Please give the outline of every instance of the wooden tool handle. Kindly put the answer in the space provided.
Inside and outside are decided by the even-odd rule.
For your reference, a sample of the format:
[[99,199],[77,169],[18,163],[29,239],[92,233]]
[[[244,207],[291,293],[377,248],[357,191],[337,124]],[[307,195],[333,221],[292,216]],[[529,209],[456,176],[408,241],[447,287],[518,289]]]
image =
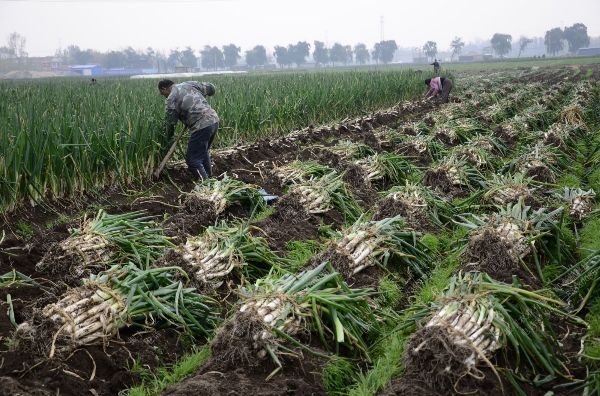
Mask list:
[[161,172],[166,164],[168,160],[175,150],[176,147],[180,139],[183,135],[188,129],[187,127],[184,127],[172,145],[164,158],[160,164],[154,175],[155,178],[158,178]]

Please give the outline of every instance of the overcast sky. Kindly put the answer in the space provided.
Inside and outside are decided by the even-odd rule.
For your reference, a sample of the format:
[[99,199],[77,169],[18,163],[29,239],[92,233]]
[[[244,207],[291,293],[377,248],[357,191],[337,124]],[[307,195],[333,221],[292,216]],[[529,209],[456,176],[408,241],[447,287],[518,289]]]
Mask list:
[[56,49],[74,44],[84,50],[89,48],[101,51],[120,50],[128,46],[139,49],[150,47],[168,52],[174,48],[183,49],[189,45],[197,51],[207,45],[220,47],[232,43],[241,47],[243,52],[257,45],[264,45],[271,54],[275,45],[285,46],[300,41],[324,41],[329,47],[336,42],[345,45],[354,45],[361,42],[372,48],[382,37],[381,17],[383,17],[383,39],[394,39],[399,47],[421,47],[428,39],[437,42],[439,50],[446,50],[454,36],[460,36],[467,43],[478,38],[488,40],[495,33],[511,34],[515,43],[521,35],[543,37],[546,30],[556,27],[567,27],[579,22],[587,25],[589,36],[600,36],[600,0],[504,0],[500,1],[472,0],[416,0],[412,1],[390,0],[208,0],[164,1],[11,0],[0,0],[0,46],[6,45],[8,34],[16,31],[27,38],[26,50],[30,56],[53,55]]

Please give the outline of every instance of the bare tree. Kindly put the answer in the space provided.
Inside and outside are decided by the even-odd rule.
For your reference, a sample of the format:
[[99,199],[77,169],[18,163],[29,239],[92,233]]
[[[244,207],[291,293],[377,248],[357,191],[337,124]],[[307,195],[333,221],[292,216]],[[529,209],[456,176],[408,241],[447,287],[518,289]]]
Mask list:
[[525,36],[521,36],[519,39],[519,53],[517,57],[518,58],[520,57],[521,53],[525,51],[526,47],[531,43],[533,42],[533,40]]

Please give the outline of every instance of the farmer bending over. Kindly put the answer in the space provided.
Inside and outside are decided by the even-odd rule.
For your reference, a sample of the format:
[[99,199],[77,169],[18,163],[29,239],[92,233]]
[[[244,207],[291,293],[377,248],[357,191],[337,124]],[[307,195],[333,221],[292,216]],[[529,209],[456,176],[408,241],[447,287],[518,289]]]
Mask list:
[[171,80],[165,79],[158,83],[159,93],[166,97],[165,105],[166,115],[164,126],[165,137],[169,143],[175,132],[175,126],[179,120],[189,129],[191,135],[189,141],[186,154],[186,162],[189,170],[197,181],[211,176],[211,164],[209,150],[217,133],[219,122],[219,118],[216,112],[206,100],[204,96],[211,96],[216,92],[213,84],[205,82],[188,81],[177,85]]
[[449,78],[438,77],[431,79],[426,79],[425,84],[431,86],[425,97],[433,96],[437,95],[441,93],[441,103],[447,103],[449,95],[453,85],[451,80]]

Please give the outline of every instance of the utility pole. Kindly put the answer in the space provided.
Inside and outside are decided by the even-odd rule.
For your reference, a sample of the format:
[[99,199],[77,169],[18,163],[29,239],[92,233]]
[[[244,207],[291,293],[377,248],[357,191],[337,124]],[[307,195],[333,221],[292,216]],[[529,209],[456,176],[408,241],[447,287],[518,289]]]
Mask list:
[[384,15],[380,16],[380,32],[381,40],[379,41],[383,42],[384,40]]

